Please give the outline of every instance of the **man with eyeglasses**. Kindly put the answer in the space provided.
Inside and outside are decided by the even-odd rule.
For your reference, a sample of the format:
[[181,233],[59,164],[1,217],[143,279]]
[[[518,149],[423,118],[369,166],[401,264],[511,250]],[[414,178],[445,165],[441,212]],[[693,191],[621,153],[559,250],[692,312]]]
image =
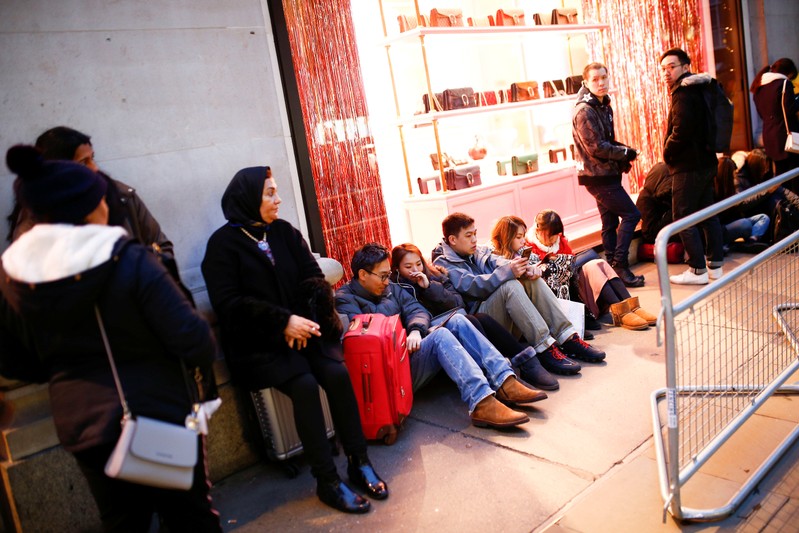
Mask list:
[[601,236],[606,259],[626,287],[642,287],[645,281],[643,276],[636,276],[629,268],[629,249],[637,225],[641,218],[640,213],[622,184],[622,174],[631,170],[631,162],[637,158],[637,151],[615,139],[613,111],[610,105],[608,71],[604,64],[596,62],[587,65],[583,71],[583,85],[578,93],[573,115],[573,133],[579,185],[584,186],[595,199],[602,223]]
[[[712,78],[706,74],[691,74],[690,69],[690,58],[681,48],[673,48],[663,53],[660,59],[661,78],[668,86],[671,98],[663,157],[672,179],[672,216],[675,221],[698,211],[714,202],[713,185],[718,163],[710,138],[712,118],[704,101],[702,91]],[[689,268],[681,274],[670,276],[670,282],[677,284],[702,285],[722,276],[723,254],[723,235],[718,217],[714,216],[679,233],[687,255]],[[704,233],[704,243],[699,229]]]
[[410,357],[413,391],[428,383],[442,368],[456,384],[463,400],[468,406],[472,423],[479,427],[503,428],[520,425],[530,420],[528,415],[503,405],[526,404],[545,399],[546,393],[529,388],[517,379],[507,359],[461,314],[454,314],[447,321],[445,327],[430,328],[431,315],[418,300],[389,279],[391,272],[388,248],[376,243],[368,243],[354,253],[351,263],[353,279],[336,292],[336,309],[350,319],[359,314],[379,313],[388,316],[399,315],[407,334],[407,346]]

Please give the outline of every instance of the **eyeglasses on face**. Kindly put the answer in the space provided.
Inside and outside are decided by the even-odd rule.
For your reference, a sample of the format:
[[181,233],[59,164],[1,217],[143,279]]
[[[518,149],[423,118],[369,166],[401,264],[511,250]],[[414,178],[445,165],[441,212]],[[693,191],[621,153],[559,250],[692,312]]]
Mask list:
[[386,273],[380,274],[370,271],[366,270],[367,273],[375,276],[379,278],[381,282],[384,282],[388,280],[390,276],[390,273]]
[[684,64],[680,63],[674,64],[676,63],[669,63],[671,64],[664,65],[660,67],[661,72],[669,72],[675,69],[683,66]]

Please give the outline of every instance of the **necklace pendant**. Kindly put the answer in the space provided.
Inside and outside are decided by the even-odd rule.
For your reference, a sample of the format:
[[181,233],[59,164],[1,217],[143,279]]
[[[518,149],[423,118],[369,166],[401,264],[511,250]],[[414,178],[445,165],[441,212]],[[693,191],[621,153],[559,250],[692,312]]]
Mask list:
[[258,248],[262,251],[266,251],[269,247],[267,241],[261,240],[262,241],[258,241],[257,244]]

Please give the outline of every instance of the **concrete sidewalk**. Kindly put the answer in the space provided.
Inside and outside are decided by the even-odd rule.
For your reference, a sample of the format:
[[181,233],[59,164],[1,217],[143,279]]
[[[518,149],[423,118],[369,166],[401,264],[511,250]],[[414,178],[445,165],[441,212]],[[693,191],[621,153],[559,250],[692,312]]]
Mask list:
[[[518,429],[502,432],[472,427],[455,386],[443,376],[417,394],[411,415],[394,446],[370,445],[370,455],[377,470],[388,481],[392,496],[384,502],[374,502],[371,514],[355,516],[336,512],[319,503],[315,495],[315,484],[304,461],[297,479],[288,479],[277,464],[262,463],[219,482],[212,491],[226,531],[502,531],[507,533],[541,531],[598,532],[700,531],[799,531],[799,446],[795,446],[731,518],[710,524],[679,525],[669,515],[663,523],[663,509],[654,454],[650,393],[665,385],[664,348],[657,346],[655,327],[642,332],[604,326],[592,343],[609,353],[605,364],[584,366],[580,376],[558,378],[562,388],[527,410],[532,421]],[[790,396],[771,400],[683,490],[684,503],[691,507],[722,506],[751,471],[799,421],[799,410]],[[647,277],[646,286],[632,291],[647,311],[658,312],[660,296],[653,263],[636,264],[634,271]],[[673,295],[677,301],[694,290],[689,287],[678,287]],[[728,256],[727,269],[748,256]],[[340,473],[345,471],[345,459],[339,456]],[[686,266],[672,265],[673,274]]]

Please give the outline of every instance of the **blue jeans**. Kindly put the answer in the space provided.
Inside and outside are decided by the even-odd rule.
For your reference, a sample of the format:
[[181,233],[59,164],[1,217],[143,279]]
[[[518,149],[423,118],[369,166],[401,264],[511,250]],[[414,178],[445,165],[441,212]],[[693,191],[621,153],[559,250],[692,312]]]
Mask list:
[[607,260],[612,266],[628,267],[629,263],[628,254],[636,226],[641,218],[641,214],[627,192],[620,183],[597,185],[586,185],[586,190],[595,198],[602,225],[601,234],[603,246]]
[[730,244],[739,238],[760,240],[766,233],[769,227],[770,221],[768,215],[763,214],[759,214],[751,217],[738,219],[725,225],[726,238],[725,239],[725,244]]
[[461,394],[462,400],[468,405],[469,413],[473,411],[478,403],[498,389],[507,378],[513,375],[513,371],[506,359],[485,339],[463,315],[455,315],[450,319],[445,328],[438,328],[422,340],[420,349],[411,355],[411,373],[414,392],[431,380],[442,368],[457,386]]

